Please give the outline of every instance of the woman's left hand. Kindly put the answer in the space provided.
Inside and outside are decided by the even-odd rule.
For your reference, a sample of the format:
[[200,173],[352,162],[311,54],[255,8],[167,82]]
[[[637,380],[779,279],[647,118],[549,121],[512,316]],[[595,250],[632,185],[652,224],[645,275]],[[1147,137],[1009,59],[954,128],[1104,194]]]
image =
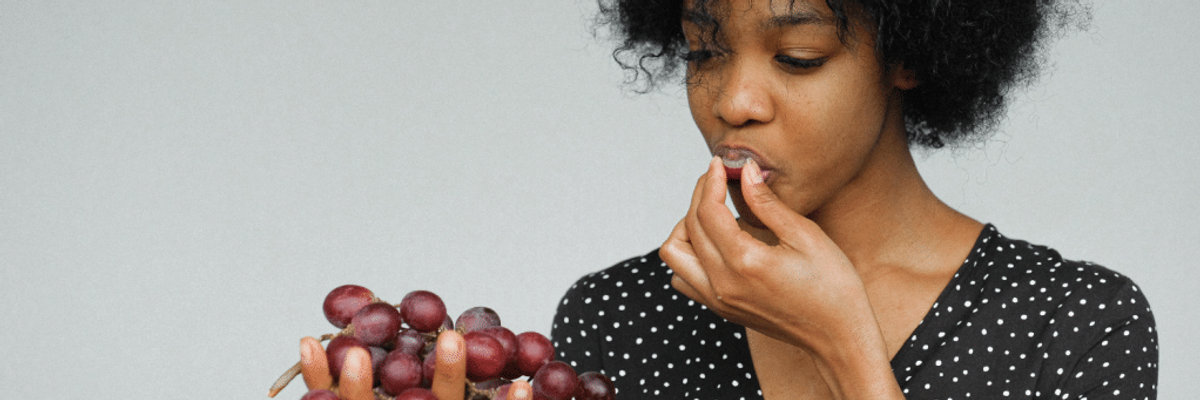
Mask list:
[[833,241],[812,221],[800,215],[783,204],[762,180],[758,167],[751,160],[744,166],[740,185],[746,202],[752,212],[778,239],[778,244],[768,245],[742,230],[725,203],[727,185],[725,171],[718,157],[714,158],[707,172],[698,182],[687,215],[675,228],[660,250],[660,255],[674,272],[672,283],[676,289],[724,318],[780,340],[819,353],[839,347],[849,341],[882,341],[881,335],[862,283],[849,260]]
[[[466,352],[463,337],[451,329],[438,335],[436,353],[428,356],[436,357],[434,374],[431,391],[441,400],[460,400],[464,397],[466,378]],[[353,348],[347,351],[339,380],[339,397],[348,400],[375,400],[376,396],[372,387],[373,379],[370,355],[360,348]],[[304,380],[308,389],[331,389],[334,380],[330,373],[327,360],[327,354],[319,341],[311,337],[301,339],[301,369]],[[529,382],[518,380],[513,382],[505,400],[532,400],[532,391]]]

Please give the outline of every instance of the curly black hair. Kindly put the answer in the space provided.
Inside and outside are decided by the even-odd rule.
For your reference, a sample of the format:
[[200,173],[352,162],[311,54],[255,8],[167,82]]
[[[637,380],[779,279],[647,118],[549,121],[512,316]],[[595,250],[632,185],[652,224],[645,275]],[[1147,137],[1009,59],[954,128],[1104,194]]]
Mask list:
[[[904,113],[909,143],[919,146],[937,148],[985,137],[993,131],[1005,113],[1005,97],[1012,89],[1034,82],[1043,60],[1043,49],[1048,38],[1059,36],[1069,28],[1084,28],[1089,21],[1090,9],[1078,0],[824,0],[837,20],[839,35],[845,43],[850,24],[863,23],[875,34],[876,51],[882,62],[891,65],[900,63],[915,73],[920,85],[904,93]],[[688,50],[681,24],[684,0],[601,0],[597,24],[609,27],[619,43],[612,56],[629,74],[629,84],[642,83],[636,90],[640,92],[652,91],[666,80],[675,80],[686,67],[683,57]],[[720,28],[719,19],[709,11],[718,0],[695,0],[689,12],[689,19],[699,19],[712,38]]]

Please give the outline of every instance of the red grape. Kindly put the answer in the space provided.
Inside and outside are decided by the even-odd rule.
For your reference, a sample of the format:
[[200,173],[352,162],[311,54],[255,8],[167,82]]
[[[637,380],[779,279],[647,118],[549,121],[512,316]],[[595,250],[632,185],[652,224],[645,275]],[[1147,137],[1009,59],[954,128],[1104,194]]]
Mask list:
[[332,339],[328,344],[326,350],[331,375],[336,381],[340,376],[347,350],[351,348],[357,347],[369,352],[366,346],[359,340],[351,336],[339,336]]
[[540,394],[551,400],[570,400],[574,395],[578,386],[578,378],[573,368],[561,361],[551,361],[542,367],[534,376],[531,384],[535,394]]
[[576,400],[614,400],[615,394],[615,389],[613,384],[609,378],[604,375],[597,372],[592,371],[583,373],[578,376],[579,387],[575,396]]
[[517,335],[518,351],[514,361],[517,370],[521,375],[528,376],[532,376],[547,363],[554,360],[554,349],[552,343],[543,335],[537,332],[530,331]]
[[356,285],[343,285],[332,290],[326,297],[323,304],[323,308],[324,314],[328,321],[338,328],[344,328],[348,325],[355,314],[361,309],[367,305],[372,303],[374,296],[372,292],[364,287]]
[[341,400],[335,393],[327,389],[315,389],[307,392],[300,400]]
[[401,331],[395,340],[395,351],[399,351],[415,355],[420,355],[426,345],[425,337],[419,332],[414,329],[406,329]]
[[479,332],[485,333],[499,341],[504,350],[506,362],[506,364],[512,362],[515,358],[518,348],[516,336],[512,331],[507,328],[500,326],[495,326],[479,330]]
[[454,326],[461,333],[466,333],[493,326],[498,326],[502,324],[497,313],[493,310],[489,308],[480,306],[482,307],[474,307],[463,312],[455,321]]
[[444,302],[434,293],[422,290],[417,290],[407,294],[400,303],[400,312],[405,322],[412,328],[422,332],[431,332],[437,330],[442,323],[447,314]]
[[434,393],[428,389],[422,388],[413,388],[403,391],[393,399],[396,400],[439,400]]
[[355,314],[351,322],[354,332],[353,336],[368,345],[377,346],[395,339],[401,327],[401,315],[392,305],[385,303],[373,303],[362,308],[359,312]]
[[380,383],[385,392],[390,395],[398,394],[410,388],[418,387],[422,380],[422,369],[421,360],[415,355],[399,351],[391,351],[384,360],[379,372]]
[[463,336],[465,344],[467,362],[466,373],[468,380],[475,382],[490,380],[499,377],[505,366],[507,360],[505,356],[503,347],[498,340],[483,332],[476,331],[467,333]]

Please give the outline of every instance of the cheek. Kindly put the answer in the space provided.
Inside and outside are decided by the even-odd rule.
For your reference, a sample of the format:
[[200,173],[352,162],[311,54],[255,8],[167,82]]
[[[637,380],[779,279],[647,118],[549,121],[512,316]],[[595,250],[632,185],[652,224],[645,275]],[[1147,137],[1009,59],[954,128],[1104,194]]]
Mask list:
[[714,137],[712,132],[717,132],[719,127],[720,122],[712,112],[713,108],[714,95],[711,90],[691,85],[687,88],[687,96],[689,109],[692,119],[701,132],[710,148],[717,139]]

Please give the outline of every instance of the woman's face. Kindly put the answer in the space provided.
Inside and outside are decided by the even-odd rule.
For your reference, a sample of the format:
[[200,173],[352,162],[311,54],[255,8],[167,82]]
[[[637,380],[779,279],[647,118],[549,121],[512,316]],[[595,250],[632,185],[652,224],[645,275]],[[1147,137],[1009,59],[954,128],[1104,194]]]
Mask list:
[[[854,25],[844,44],[839,38],[836,18],[823,1],[801,0],[733,0],[720,3],[720,10],[709,10],[721,26],[715,38],[695,22],[699,20],[685,8],[683,26],[689,44],[688,95],[691,112],[712,153],[728,158],[751,157],[762,167],[767,184],[790,208],[803,215],[813,214],[830,202],[861,195],[862,191],[849,190],[880,153],[887,134],[898,135],[903,145],[903,124],[899,97],[894,89],[907,83],[878,63],[870,32]],[[731,190],[735,204],[744,221],[761,228],[740,197],[740,190]]]

